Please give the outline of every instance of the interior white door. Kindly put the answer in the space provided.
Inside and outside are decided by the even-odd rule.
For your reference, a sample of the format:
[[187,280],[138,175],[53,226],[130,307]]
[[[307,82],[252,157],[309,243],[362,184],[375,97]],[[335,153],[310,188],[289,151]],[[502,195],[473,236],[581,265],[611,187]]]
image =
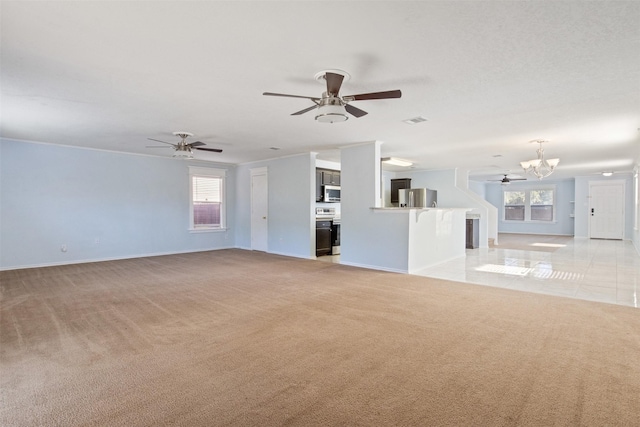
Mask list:
[[268,176],[265,168],[257,171],[252,170],[251,179],[251,249],[266,252],[268,249]]
[[589,185],[590,203],[589,212],[590,238],[609,239],[623,239],[624,215],[624,183],[602,183],[594,182]]

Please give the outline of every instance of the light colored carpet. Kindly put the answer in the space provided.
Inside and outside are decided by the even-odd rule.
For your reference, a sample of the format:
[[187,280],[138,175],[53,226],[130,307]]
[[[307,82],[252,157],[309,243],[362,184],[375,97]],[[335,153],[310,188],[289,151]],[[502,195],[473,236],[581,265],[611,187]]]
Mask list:
[[209,252],[26,270],[0,272],[2,299],[0,324],[1,426],[131,426],[154,425],[210,426],[269,426],[278,425],[395,426],[640,425],[640,311],[632,308],[369,270],[240,250]]

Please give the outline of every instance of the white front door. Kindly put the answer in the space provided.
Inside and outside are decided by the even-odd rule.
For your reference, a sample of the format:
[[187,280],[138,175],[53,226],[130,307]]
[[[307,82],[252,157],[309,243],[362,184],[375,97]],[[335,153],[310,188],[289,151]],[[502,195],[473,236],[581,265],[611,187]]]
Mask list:
[[589,215],[589,222],[590,238],[607,239],[623,239],[624,229],[624,182],[595,181],[589,183],[589,194],[590,198]]
[[259,168],[257,169],[251,169],[251,249],[266,252],[268,248],[268,181],[267,168]]

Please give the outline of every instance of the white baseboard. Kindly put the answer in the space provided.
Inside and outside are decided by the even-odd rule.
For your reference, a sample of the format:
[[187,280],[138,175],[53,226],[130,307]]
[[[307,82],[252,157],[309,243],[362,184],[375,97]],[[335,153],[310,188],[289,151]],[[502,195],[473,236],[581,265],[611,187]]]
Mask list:
[[221,247],[213,248],[171,252],[163,252],[142,254],[138,254],[130,256],[109,257],[58,262],[24,265],[5,267],[0,267],[0,271],[5,271],[25,269],[68,265],[89,263],[131,259],[150,257],[182,254],[211,251],[229,249],[235,249],[238,247],[233,246]]
[[396,273],[408,274],[408,271],[399,269],[388,268],[377,266],[364,264],[354,263],[346,261],[342,261],[342,259],[341,258],[340,264],[342,265],[346,265],[354,267],[364,268],[367,269],[384,271]]
[[572,234],[568,234],[550,233],[541,233],[521,232],[508,232],[500,231],[497,233],[502,234],[508,234],[525,235],[529,235],[550,236],[557,236],[572,237],[576,237]]

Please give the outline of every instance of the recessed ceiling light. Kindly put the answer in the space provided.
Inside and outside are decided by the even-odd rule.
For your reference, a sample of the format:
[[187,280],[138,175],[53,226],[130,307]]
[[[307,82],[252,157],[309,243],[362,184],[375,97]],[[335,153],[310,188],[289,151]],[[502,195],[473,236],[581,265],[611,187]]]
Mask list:
[[270,147],[270,150],[274,150],[276,151],[281,149],[278,147]]
[[613,174],[613,172],[602,172],[602,175],[606,177],[612,176]]
[[404,120],[402,121],[408,124],[416,124],[418,123],[427,121],[427,119],[421,116],[418,116],[413,118]]

